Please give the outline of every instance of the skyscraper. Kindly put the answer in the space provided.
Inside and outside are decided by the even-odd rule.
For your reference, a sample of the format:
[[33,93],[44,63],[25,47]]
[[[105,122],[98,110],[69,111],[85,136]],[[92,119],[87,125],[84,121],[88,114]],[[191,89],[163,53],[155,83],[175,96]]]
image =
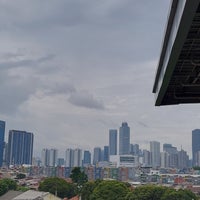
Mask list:
[[0,121],[0,167],[2,167],[3,163],[4,148],[4,143],[5,129],[5,121]]
[[200,150],[200,129],[196,129],[192,131],[192,152],[193,166],[199,166],[200,163],[198,163],[198,154],[200,153],[198,153]]
[[11,165],[13,165],[32,164],[33,146],[33,141],[34,137],[33,133],[28,132],[24,131],[15,130],[11,130],[9,131],[8,144],[8,166]]
[[117,130],[116,129],[113,129],[109,130],[109,155],[117,155]]
[[177,152],[177,148],[172,146],[172,144],[165,144],[167,143],[163,144],[163,151],[168,153],[171,154],[176,154]]
[[101,161],[101,148],[100,147],[96,147],[94,148],[93,161],[94,166],[95,165],[99,162]]
[[88,151],[84,151],[83,165],[84,166],[91,165],[91,155],[90,151],[86,150]]
[[149,167],[150,165],[150,159],[151,155],[150,157],[150,151],[146,150],[143,150],[143,166],[145,167]]
[[179,169],[183,169],[188,167],[189,159],[189,155],[188,157],[187,152],[181,149],[182,150],[178,152],[178,167]]
[[109,161],[109,146],[104,146],[103,157],[103,161]]
[[41,158],[42,166],[46,166],[44,167],[49,166],[50,155],[49,154],[49,149],[44,148],[43,150],[42,148]]
[[57,149],[50,149],[49,152],[49,166],[54,167],[57,165],[57,161],[58,151]]
[[168,167],[175,168],[179,167],[178,166],[178,152],[177,147],[173,147],[172,144],[165,144],[167,143],[163,144],[163,151],[168,153],[169,161]]
[[139,145],[140,144],[130,144],[130,154],[135,155],[137,155],[138,156],[140,152]]
[[119,130],[119,155],[129,154],[130,152],[130,129],[127,122],[123,122],[122,125]]
[[82,150],[77,148],[78,149],[75,149],[73,154],[73,158],[74,164],[73,162],[73,167],[81,167],[82,165]]
[[150,144],[151,161],[152,168],[156,168],[160,167],[160,143],[156,141],[151,141]]
[[163,152],[161,152],[161,165],[160,163],[161,168],[169,168],[169,153],[165,151]]
[[73,155],[74,151],[72,149],[68,148],[67,150],[66,148],[65,157],[65,166],[68,167],[73,167],[73,163],[74,163],[73,159]]

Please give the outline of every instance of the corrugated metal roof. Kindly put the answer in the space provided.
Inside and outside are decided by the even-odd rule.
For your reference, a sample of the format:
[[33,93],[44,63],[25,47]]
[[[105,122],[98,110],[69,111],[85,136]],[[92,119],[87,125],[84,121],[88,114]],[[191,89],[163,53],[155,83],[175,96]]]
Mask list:
[[25,192],[18,196],[12,199],[15,200],[37,200],[35,199],[39,200],[41,197],[41,199],[49,194],[49,192],[42,192],[31,190],[29,190]]
[[24,192],[18,191],[8,191],[7,193],[0,197],[0,200],[11,200],[17,196],[18,196]]

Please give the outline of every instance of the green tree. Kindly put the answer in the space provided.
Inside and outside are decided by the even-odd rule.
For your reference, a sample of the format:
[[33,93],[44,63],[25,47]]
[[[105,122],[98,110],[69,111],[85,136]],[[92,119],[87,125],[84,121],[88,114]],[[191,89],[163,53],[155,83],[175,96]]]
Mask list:
[[131,192],[128,192],[125,198],[125,200],[137,200],[137,198],[134,194],[134,193],[130,191]]
[[94,181],[89,181],[83,185],[81,192],[81,199],[84,200],[88,200],[90,199],[90,195],[94,192],[93,191],[98,185],[101,181],[102,180],[98,180]]
[[16,179],[22,179],[26,178],[26,175],[22,173],[20,173],[16,175]]
[[17,189],[17,185],[16,181],[13,180],[8,178],[5,178],[1,180],[8,186],[8,190],[16,190]]
[[0,180],[0,196],[1,196],[7,192],[8,190],[8,185],[2,180]]
[[179,190],[177,191],[173,189],[169,190],[171,191],[165,192],[165,193],[162,198],[161,200],[169,200],[167,199],[174,200],[192,200],[190,199],[196,200],[198,199],[195,194],[188,190]]
[[126,199],[137,200],[160,200],[160,199],[164,193],[165,192],[165,188],[160,186],[147,185],[145,186],[141,186],[136,188],[132,193],[133,194],[128,194],[130,195],[126,197]]
[[71,172],[70,177],[72,179],[73,183],[75,183],[77,187],[78,192],[80,193],[83,186],[88,180],[88,178],[84,171],[83,170],[82,172],[80,167],[74,167]]
[[41,191],[49,192],[53,194],[57,194],[58,197],[63,198],[65,197],[70,198],[76,195],[75,188],[75,186],[71,183],[66,182],[64,179],[56,177],[53,177],[49,178],[43,179],[45,180],[41,182],[38,189]]
[[0,196],[4,194],[9,190],[16,190],[17,188],[17,184],[14,180],[6,178],[2,179],[0,181]]
[[128,193],[125,199],[126,200],[189,200],[194,199],[192,200],[197,200],[197,198],[195,195],[195,194],[188,190],[179,190],[177,191],[174,189],[161,186],[147,185],[143,186],[141,186],[136,188],[131,192]]
[[130,191],[126,184],[122,183],[124,182],[114,181],[102,181],[95,187],[91,195],[90,196],[89,200],[124,200],[128,192]]

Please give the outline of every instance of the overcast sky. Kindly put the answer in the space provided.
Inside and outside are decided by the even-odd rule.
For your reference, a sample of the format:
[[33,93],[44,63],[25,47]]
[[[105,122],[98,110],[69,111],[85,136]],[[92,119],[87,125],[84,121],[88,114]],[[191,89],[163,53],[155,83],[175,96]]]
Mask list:
[[131,143],[137,143],[143,148],[149,148],[149,142],[155,140],[164,143],[170,143],[187,151],[191,154],[191,133],[193,129],[200,128],[200,119],[199,104],[156,107],[154,105],[154,95],[152,91],[153,85],[169,10],[170,0],[71,0],[18,0],[12,1],[0,0],[0,114],[0,119],[6,121],[6,141],[9,129],[23,130],[33,132],[35,137],[34,148],[35,155],[40,155],[42,148],[57,148],[61,154],[67,148],[79,148],[92,150],[96,146],[102,147],[108,144],[108,135],[109,129],[118,129],[125,120],[129,124],[131,131]]

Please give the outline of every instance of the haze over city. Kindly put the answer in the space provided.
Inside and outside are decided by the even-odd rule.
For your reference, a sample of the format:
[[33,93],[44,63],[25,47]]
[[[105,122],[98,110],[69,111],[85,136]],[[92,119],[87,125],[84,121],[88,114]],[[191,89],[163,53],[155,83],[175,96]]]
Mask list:
[[200,127],[200,122],[199,104],[180,105],[172,106],[155,107],[152,91],[154,80],[169,10],[170,0],[163,1],[155,0],[151,1],[145,0],[141,1],[127,0],[108,0],[94,1],[90,0],[44,1],[35,0],[30,1],[22,0],[8,1],[0,0],[0,71],[0,91],[1,95],[0,102],[0,119],[6,121],[6,135],[10,129],[26,130],[34,133],[34,155],[40,155],[42,148],[57,148],[62,151],[68,148],[80,147],[91,150],[96,146],[103,146],[108,144],[108,135],[109,129],[119,129],[123,121],[128,122],[131,132],[131,143],[138,143],[142,149],[148,147],[150,141],[154,140],[164,143],[170,143],[179,148],[183,147],[191,156],[191,144],[192,130]]

